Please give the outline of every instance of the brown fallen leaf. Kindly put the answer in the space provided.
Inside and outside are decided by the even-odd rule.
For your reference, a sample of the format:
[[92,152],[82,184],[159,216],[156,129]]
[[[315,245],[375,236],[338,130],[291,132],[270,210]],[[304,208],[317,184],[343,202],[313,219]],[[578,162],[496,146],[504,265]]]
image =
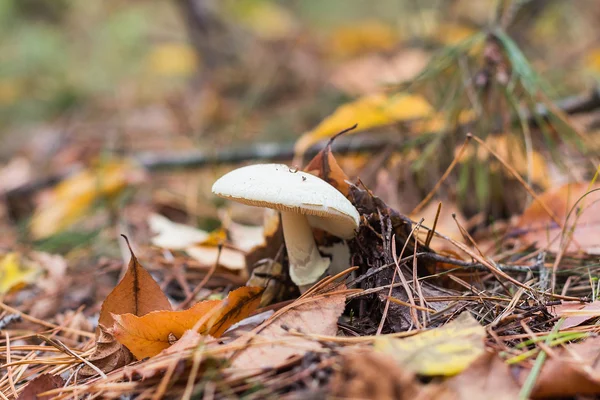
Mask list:
[[232,363],[232,368],[247,369],[259,369],[277,366],[290,357],[303,354],[309,351],[322,349],[319,342],[302,337],[291,335],[288,330],[295,330],[307,334],[316,334],[332,336],[337,335],[337,322],[345,307],[346,295],[342,294],[337,294],[316,296],[311,298],[297,300],[297,306],[292,305],[288,310],[280,314],[276,314],[255,330],[258,334],[250,333],[237,339],[230,344],[234,346],[248,346],[236,355]]
[[[555,352],[556,357],[552,357],[546,360],[538,377],[534,388],[531,397],[538,399],[553,397],[569,397],[577,395],[596,394],[600,393],[600,367],[598,363],[600,356],[600,337],[592,337],[580,342],[570,344]],[[530,369],[523,369],[518,377],[523,383],[530,373]]]
[[513,375],[510,368],[497,354],[490,352],[486,352],[473,363],[463,372],[445,381],[439,385],[426,386],[424,390],[416,400],[433,400],[437,399],[462,400],[479,399],[502,400],[510,400],[517,399],[521,387]]
[[200,302],[185,311],[155,311],[141,317],[131,314],[113,315],[115,322],[113,330],[115,338],[132,352],[137,359],[154,356],[171,345],[168,337],[172,335],[180,339],[186,331],[191,329],[203,318],[207,318],[198,329],[199,333],[218,337],[224,333],[228,327],[250,315],[259,305],[263,289],[255,287],[242,287],[229,293],[228,297],[223,300],[209,300]]
[[561,229],[541,206],[540,201],[544,203],[556,216],[563,224],[568,214],[576,203],[581,210],[572,212],[569,216],[566,233],[573,230],[572,238],[565,250],[570,253],[583,251],[589,254],[600,254],[600,238],[597,234],[600,224],[600,192],[597,191],[590,193],[577,203],[589,190],[600,189],[600,185],[591,186],[587,183],[571,183],[548,191],[539,196],[539,201],[534,201],[528,209],[523,212],[514,229],[514,233],[522,234],[521,240],[527,244],[535,244],[539,248],[547,247],[550,252],[559,252],[561,244]]
[[556,306],[550,307],[550,312],[557,317],[566,317],[560,329],[566,329],[578,326],[587,321],[593,318],[596,318],[600,316],[600,301],[595,301],[591,303],[585,304],[578,302],[564,302],[561,304]]
[[[133,361],[133,356],[129,350],[118,342],[114,337],[104,326],[100,325],[99,328],[100,333],[96,340],[96,348],[94,352],[87,360],[104,372],[107,373],[126,365]],[[88,365],[84,365],[80,372],[84,376],[92,376],[98,373]]]
[[99,318],[99,324],[109,327],[113,326],[114,320],[112,314],[131,314],[135,316],[141,316],[153,311],[162,310],[171,310],[172,308],[169,301],[158,285],[151,276],[138,261],[130,247],[127,238],[125,238],[131,254],[131,259],[129,263],[128,269],[124,277],[105,299],[102,305]]
[[50,374],[44,374],[37,377],[31,381],[19,395],[18,400],[28,400],[45,399],[49,399],[55,396],[39,396],[39,394],[46,392],[50,390],[55,389],[62,387],[65,383],[64,379],[59,376],[55,376]]
[[331,149],[334,139],[354,128],[350,128],[337,134],[331,138],[326,146],[320,151],[315,156],[306,166],[303,171],[305,171],[319,177],[329,183],[346,196],[349,194],[349,186],[347,182],[348,178],[344,171],[340,167],[332,153]]
[[330,384],[329,393],[332,398],[355,399],[385,399],[414,400],[421,390],[421,385],[416,378],[414,373],[401,368],[392,358],[386,355],[369,351],[354,351],[343,355]]

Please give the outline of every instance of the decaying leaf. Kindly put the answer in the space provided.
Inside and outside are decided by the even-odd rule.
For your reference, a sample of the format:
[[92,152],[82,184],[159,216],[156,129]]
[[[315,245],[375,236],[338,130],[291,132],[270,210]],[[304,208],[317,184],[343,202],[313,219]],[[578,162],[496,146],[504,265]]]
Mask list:
[[418,95],[404,94],[389,96],[382,94],[373,94],[341,106],[331,115],[320,123],[317,127],[301,136],[296,143],[295,148],[296,155],[300,156],[310,147],[321,140],[329,138],[333,135],[345,129],[352,124],[358,124],[358,128],[353,133],[376,127],[390,125],[397,122],[415,120],[429,117],[433,115],[433,108],[424,98]]
[[40,274],[40,270],[34,265],[25,265],[22,260],[19,254],[13,252],[5,255],[0,262],[0,295],[7,293],[12,290],[15,290],[23,286],[31,283],[35,281],[36,277]]
[[237,354],[232,363],[233,368],[250,369],[274,367],[282,363],[291,356],[304,354],[308,351],[321,349],[321,345],[317,341],[306,338],[291,335],[288,330],[295,330],[309,335],[314,334],[333,336],[337,335],[337,322],[345,307],[346,294],[335,294],[310,298],[305,301],[299,300],[297,306],[293,306],[282,314],[276,314],[257,328],[258,335],[242,336],[231,344],[247,345],[246,349]]
[[[128,364],[133,360],[133,356],[129,350],[116,341],[116,340],[109,330],[103,326],[99,326],[99,334],[96,340],[96,347],[94,352],[87,360],[104,372],[107,373]],[[84,376],[92,376],[98,373],[88,365],[84,365],[80,372]]]
[[392,355],[398,363],[413,371],[422,375],[433,376],[439,375],[450,376],[461,372],[484,352],[484,341],[486,334],[485,328],[478,323],[468,312],[464,312],[454,320],[444,326],[427,331],[408,338],[402,339],[383,337],[376,340],[375,347],[378,351]]
[[[550,397],[557,398],[566,398],[577,395],[596,394],[600,392],[600,369],[598,363],[600,355],[600,337],[591,337],[582,342],[569,344],[565,348],[556,350],[555,356],[546,360],[538,377],[531,398],[541,399]],[[531,369],[523,369],[519,377],[522,382],[526,379]]]
[[421,389],[421,385],[417,380],[414,373],[402,368],[389,356],[371,351],[352,351],[348,350],[342,356],[339,367],[331,381],[329,394],[334,398],[355,399],[385,399],[414,400]]
[[49,199],[36,210],[31,220],[30,227],[32,236],[36,239],[46,238],[65,229],[75,222],[88,211],[95,201],[100,198],[115,196],[131,182],[139,179],[134,168],[130,163],[116,161],[104,164],[94,169],[86,169],[65,180],[55,187]]
[[49,399],[56,396],[55,395],[49,396],[40,396],[40,394],[46,392],[50,390],[55,389],[62,387],[65,383],[64,379],[59,376],[55,376],[50,374],[42,374],[31,381],[19,395],[18,400],[26,400]]
[[112,327],[114,320],[112,315],[126,314],[128,313],[137,316],[141,316],[153,311],[162,310],[171,310],[171,306],[169,301],[158,285],[151,276],[138,261],[130,247],[131,257],[128,268],[124,277],[105,299],[102,305],[98,323],[107,327]]
[[[561,247],[561,229],[541,205],[540,201],[544,203],[556,216],[560,222],[564,223],[568,214],[569,218],[566,224],[565,235],[572,231],[572,237],[565,250],[569,253],[581,251],[591,254],[600,254],[600,237],[597,233],[600,226],[600,191],[594,191],[583,197],[588,192],[600,188],[600,185],[591,186],[587,183],[573,183],[552,189],[539,196],[539,201],[535,200],[528,209],[523,212],[514,229],[514,234],[522,234],[521,240],[528,244],[535,244],[539,248],[546,248],[552,252],[558,252]],[[576,208],[569,216],[569,213],[577,202]]]
[[187,310],[179,311],[155,311],[140,317],[132,314],[112,315],[115,320],[114,333],[115,338],[132,352],[137,359],[154,356],[170,345],[169,337],[181,338],[186,331],[192,329],[201,318],[207,319],[198,328],[199,333],[218,337],[224,333],[229,326],[245,318],[258,307],[263,289],[255,287],[242,287],[231,292],[225,300],[210,300],[199,302]]

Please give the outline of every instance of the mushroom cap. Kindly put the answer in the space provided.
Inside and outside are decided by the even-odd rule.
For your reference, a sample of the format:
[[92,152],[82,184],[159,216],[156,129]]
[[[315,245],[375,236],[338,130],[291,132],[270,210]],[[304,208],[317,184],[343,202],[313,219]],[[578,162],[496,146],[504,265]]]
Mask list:
[[282,164],[258,164],[240,168],[226,174],[216,181],[212,188],[212,192],[220,197],[232,200],[252,206],[264,207],[286,212],[296,212],[307,216],[311,225],[324,230],[336,236],[347,239],[352,238],[359,224],[359,213],[349,200],[340,192],[328,183],[313,175],[294,169]]

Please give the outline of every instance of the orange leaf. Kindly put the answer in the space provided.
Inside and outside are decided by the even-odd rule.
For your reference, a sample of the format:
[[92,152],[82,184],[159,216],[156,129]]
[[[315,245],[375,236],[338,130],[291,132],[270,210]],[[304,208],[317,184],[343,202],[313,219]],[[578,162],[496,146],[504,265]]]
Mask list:
[[129,263],[128,269],[124,277],[103,302],[99,318],[99,324],[109,327],[113,325],[114,320],[111,314],[124,314],[129,313],[136,316],[141,316],[153,311],[162,310],[172,310],[169,301],[153,278],[142,266],[138,261],[127,241],[131,254],[131,259]]
[[170,346],[169,336],[182,337],[186,330],[192,329],[201,319],[205,319],[197,329],[199,333],[219,337],[232,325],[250,315],[259,305],[263,289],[258,287],[242,287],[229,293],[228,297],[223,300],[210,300],[199,302],[187,310],[179,311],[154,311],[140,318],[132,314],[112,315],[115,320],[114,333],[115,338],[132,352],[136,358],[140,359],[153,356]]

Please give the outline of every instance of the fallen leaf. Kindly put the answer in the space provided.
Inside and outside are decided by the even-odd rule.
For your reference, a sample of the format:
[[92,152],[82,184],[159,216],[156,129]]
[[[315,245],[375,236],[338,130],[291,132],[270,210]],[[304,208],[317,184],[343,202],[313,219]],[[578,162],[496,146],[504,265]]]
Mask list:
[[593,318],[600,317],[600,301],[596,301],[587,304],[583,304],[579,302],[564,302],[557,306],[550,307],[551,313],[557,317],[566,317],[561,325],[561,329],[566,329],[575,327]]
[[49,399],[55,397],[55,395],[47,396],[39,396],[39,394],[46,392],[50,390],[55,389],[62,387],[65,383],[64,379],[59,376],[55,376],[50,374],[42,374],[31,381],[19,395],[18,400],[26,400]]
[[319,177],[327,182],[347,197],[349,193],[349,186],[347,182],[348,178],[337,162],[331,151],[332,142],[339,136],[335,135],[322,150],[318,152],[316,156],[308,163],[304,169],[304,171]]
[[235,249],[224,247],[219,251],[218,246],[225,242],[227,238],[227,233],[221,228],[209,233],[200,230],[187,225],[176,223],[158,214],[152,214],[148,220],[149,226],[158,235],[152,238],[152,243],[156,246],[167,249],[178,250],[184,250],[190,256],[205,265],[212,266],[219,260],[219,265],[230,270],[244,270],[246,266],[244,253]]
[[382,337],[376,340],[374,346],[378,351],[392,355],[400,365],[404,366],[413,371],[422,375],[433,376],[441,375],[450,376],[457,374],[465,369],[484,352],[484,341],[486,334],[485,328],[478,323],[468,312],[463,312],[454,320],[444,326],[427,331],[405,339]]
[[0,262],[0,295],[5,294],[12,290],[16,290],[21,287],[34,282],[41,271],[34,265],[27,265],[23,263],[19,254],[13,252],[5,255]]
[[341,26],[330,33],[327,49],[327,53],[333,56],[341,58],[350,57],[369,52],[383,51],[392,49],[399,42],[399,33],[394,27],[376,20],[366,20],[348,25]]
[[565,221],[569,212],[578,200],[582,199],[577,205],[577,211],[572,211],[566,224],[566,234],[572,230],[572,238],[565,250],[569,253],[581,251],[591,254],[600,254],[600,237],[597,233],[600,226],[600,191],[593,192],[583,197],[590,190],[600,189],[600,185],[591,186],[586,183],[571,183],[550,190],[540,195],[520,217],[513,230],[514,235],[521,234],[520,239],[527,244],[534,244],[539,248],[546,248],[551,252],[557,253],[560,249],[561,243],[561,229],[545,211],[540,202],[544,203],[556,216],[561,223]]
[[141,316],[153,311],[162,310],[171,310],[170,302],[152,277],[143,267],[136,258],[127,240],[131,256],[127,271],[124,277],[105,299],[102,305],[98,323],[107,327],[112,327],[114,322],[113,314],[117,315],[129,313],[135,316]]
[[115,338],[132,352],[137,359],[154,356],[171,345],[168,337],[172,335],[180,339],[186,331],[192,329],[199,320],[208,315],[205,322],[198,329],[199,333],[218,337],[224,333],[229,326],[245,318],[258,307],[263,289],[255,287],[242,287],[229,293],[228,297],[223,300],[208,300],[200,302],[185,311],[155,311],[141,317],[131,314],[113,315],[115,320],[114,333]]
[[[111,372],[116,369],[129,364],[133,360],[133,356],[129,350],[118,342],[116,340],[112,334],[103,326],[99,326],[99,334],[96,340],[96,347],[93,354],[86,360],[91,363],[105,373]],[[84,376],[93,376],[97,374],[96,370],[95,370],[88,365],[84,365],[80,372]]]
[[231,221],[229,221],[226,227],[228,233],[231,238],[231,241],[235,247],[241,249],[242,251],[247,252],[258,246],[264,244],[263,233],[264,235],[264,230],[263,226],[254,226],[242,224]]
[[[591,395],[600,393],[600,369],[597,361],[600,356],[600,337],[591,337],[581,342],[570,344],[561,349],[555,349],[555,357],[548,358],[544,364],[535,384],[531,397],[537,399],[552,397],[557,398],[566,398],[578,395]],[[522,370],[519,376],[521,383],[525,381],[531,370],[527,368]]]
[[421,386],[414,373],[400,367],[391,356],[371,351],[359,351],[347,349],[342,355],[330,384],[328,393],[331,398],[348,399],[385,399],[414,400],[421,390]]
[[517,399],[520,391],[520,385],[511,371],[511,367],[504,362],[497,354],[490,352],[485,352],[466,369],[461,373],[448,379],[436,387],[426,388],[420,399],[444,399],[463,400],[478,399],[501,400],[510,400]]
[[174,222],[163,216],[158,214],[151,214],[148,219],[150,230],[157,234],[151,240],[153,245],[166,249],[179,250],[204,241],[209,237],[208,233],[190,226]]
[[[464,228],[464,223],[466,219],[458,208],[454,202],[443,202],[435,227],[435,231],[459,242],[463,242],[463,235],[458,227],[457,220]],[[424,218],[423,225],[432,228],[436,217],[439,202],[435,201],[431,201],[424,209],[416,213],[411,214],[410,217],[413,221],[419,221]],[[456,247],[446,240],[438,237],[434,235],[430,243],[430,247],[438,251],[452,250]],[[419,231],[419,236],[422,240],[428,235],[428,230],[423,229]],[[452,217],[456,215],[456,220]]]
[[150,71],[155,75],[165,77],[186,77],[191,75],[198,69],[199,63],[197,53],[191,45],[183,43],[164,43],[154,47],[148,56],[147,61]]
[[390,125],[399,122],[426,118],[432,116],[434,112],[432,106],[422,96],[405,93],[391,96],[379,93],[360,98],[337,108],[334,113],[321,122],[317,127],[301,136],[296,143],[294,151],[297,157],[301,156],[313,145],[324,139],[328,138],[354,124],[358,124],[358,128],[351,133],[356,133],[371,128]]
[[204,265],[213,266],[218,261],[218,265],[233,271],[243,271],[246,267],[246,257],[244,253],[240,251],[226,247],[222,247],[219,255],[219,248],[212,246],[194,246],[186,248],[185,250],[188,255]]
[[116,195],[130,183],[139,179],[131,164],[125,162],[114,161],[102,165],[94,169],[86,169],[64,180],[54,188],[48,200],[41,205],[35,212],[30,223],[31,234],[36,239],[42,239],[53,235],[65,229],[74,223],[89,210],[97,199]]
[[320,350],[321,346],[318,341],[291,335],[288,330],[296,330],[308,335],[313,334],[336,336],[338,319],[344,311],[346,294],[334,294],[311,299],[307,303],[300,300],[297,306],[293,306],[282,314],[276,314],[255,330],[258,334],[251,334],[239,338],[232,342],[232,346],[248,346],[235,356],[232,362],[232,367],[242,369],[259,369],[278,366],[291,356],[304,354],[308,351]]

